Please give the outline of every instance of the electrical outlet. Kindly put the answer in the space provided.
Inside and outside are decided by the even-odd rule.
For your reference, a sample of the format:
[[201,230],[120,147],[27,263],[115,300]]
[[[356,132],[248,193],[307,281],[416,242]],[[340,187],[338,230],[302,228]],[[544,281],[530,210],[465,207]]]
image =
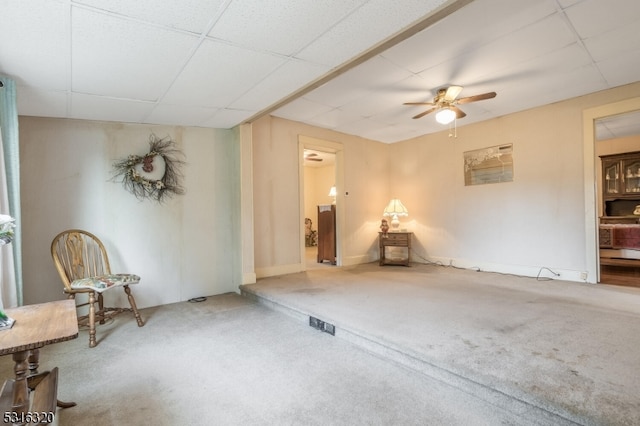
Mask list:
[[314,317],[309,316],[309,325],[314,328],[322,331],[324,328],[325,323],[322,321]]
[[335,336],[335,326],[332,324],[324,322],[323,331],[324,331],[334,336]]
[[328,333],[335,336],[335,326],[332,324],[323,321],[317,318],[310,316],[309,319],[309,325],[314,328],[321,331]]
[[580,279],[584,281],[586,281],[588,277],[588,272],[584,271],[580,273]]

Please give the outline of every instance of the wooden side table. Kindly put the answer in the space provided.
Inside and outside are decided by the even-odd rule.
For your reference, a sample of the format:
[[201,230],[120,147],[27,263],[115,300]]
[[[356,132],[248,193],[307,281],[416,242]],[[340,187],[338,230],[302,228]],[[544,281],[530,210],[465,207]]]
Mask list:
[[[398,265],[409,266],[410,259],[412,232],[388,232],[386,235],[379,231],[379,246],[380,256],[379,265]],[[390,259],[386,257],[386,247],[402,247],[406,248],[407,252],[406,258],[400,259]]]
[[[0,330],[0,355],[6,355],[11,354],[15,363],[15,380],[12,391],[12,412],[16,414],[17,418],[29,411],[29,390],[45,379],[49,372],[38,373],[39,357],[39,349],[46,345],[73,339],[78,336],[78,327],[75,300],[68,299],[58,301],[6,309],[5,313],[16,321],[11,329]],[[56,400],[57,378],[46,382],[51,388],[46,393]],[[65,408],[76,404],[57,401],[57,406]],[[51,371],[57,376],[57,368]],[[15,423],[23,424],[27,422],[20,421]]]

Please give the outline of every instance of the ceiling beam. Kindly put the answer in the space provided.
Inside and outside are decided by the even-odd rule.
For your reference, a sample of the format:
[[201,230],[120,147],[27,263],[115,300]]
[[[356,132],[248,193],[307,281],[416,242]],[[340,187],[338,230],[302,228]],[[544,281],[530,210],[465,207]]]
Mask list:
[[475,0],[449,0],[439,7],[410,26],[400,31],[375,45],[361,54],[348,61],[277,102],[260,111],[247,119],[244,123],[251,123],[268,114],[299,98],[363,63],[442,20],[458,10],[474,1]]

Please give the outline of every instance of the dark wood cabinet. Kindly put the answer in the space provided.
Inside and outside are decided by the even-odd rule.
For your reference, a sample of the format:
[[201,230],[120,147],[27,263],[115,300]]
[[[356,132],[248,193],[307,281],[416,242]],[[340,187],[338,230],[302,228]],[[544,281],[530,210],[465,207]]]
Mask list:
[[602,200],[602,214],[600,218],[598,238],[599,242],[600,282],[623,285],[640,286],[640,151],[620,154],[601,156],[602,166],[601,196]]
[[639,214],[633,211],[637,211],[636,206],[640,206],[640,151],[620,154],[601,156],[602,168],[602,191],[603,213],[601,223],[638,223]]
[[334,265],[336,264],[336,214],[335,205],[318,205],[317,234],[318,247],[317,262],[320,263],[327,261]]

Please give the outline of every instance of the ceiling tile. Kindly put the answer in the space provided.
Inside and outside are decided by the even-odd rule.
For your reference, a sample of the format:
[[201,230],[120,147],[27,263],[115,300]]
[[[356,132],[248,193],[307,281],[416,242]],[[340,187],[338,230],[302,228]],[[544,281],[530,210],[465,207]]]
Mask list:
[[610,59],[620,55],[627,55],[639,49],[640,47],[640,32],[638,29],[638,22],[620,27],[606,33],[594,36],[584,41],[586,47],[595,61],[598,62],[606,59]]
[[52,117],[58,117],[62,118],[67,116],[67,101],[68,93],[65,91],[58,91],[43,89],[39,89],[27,86],[17,86],[17,96],[18,114],[25,116]]
[[127,0],[74,0],[75,5],[85,5],[141,21],[153,23],[200,34],[206,30],[212,20],[218,18],[222,11],[221,7],[228,1],[222,0],[186,0],[174,1],[140,0],[133,1]]
[[3,1],[0,15],[0,72],[13,78],[17,84],[33,86],[44,89],[65,90],[69,88],[70,81],[69,74],[70,57],[69,38],[69,6],[65,3],[42,0],[34,0],[29,3],[27,8],[23,2]]
[[603,118],[596,120],[596,140],[610,139],[614,137],[621,137],[637,135],[638,133],[638,124],[640,121],[640,112],[634,112],[616,115]]
[[142,122],[144,117],[148,115],[154,106],[153,103],[118,99],[74,93],[71,96],[71,101],[70,118],[107,121],[134,123],[138,123]]
[[415,132],[411,130],[399,129],[394,126],[385,125],[369,119],[364,119],[357,122],[349,123],[348,125],[340,126],[334,130],[349,134],[358,135],[362,137],[386,143],[390,143],[398,141],[398,131],[400,131],[402,135],[402,139],[407,139],[422,135],[425,132]]
[[345,112],[338,109],[333,109],[326,112],[320,114],[311,118],[308,122],[319,127],[332,129],[344,124],[359,120],[363,118],[358,115],[345,113]]
[[156,124],[176,125],[187,126],[199,126],[216,113],[219,109],[193,106],[158,104],[151,112],[144,121]]
[[640,70],[640,48],[623,56],[618,56],[598,63],[598,67],[604,77],[609,85],[608,87],[614,87],[627,84],[638,81],[638,70]]
[[309,100],[303,97],[293,101],[292,102],[277,110],[273,115],[283,118],[304,122],[312,117],[317,116],[332,109],[331,107],[315,102]]
[[584,0],[558,0],[558,2],[562,8],[566,8],[582,1]]
[[286,0],[272,0],[265,2],[246,0],[232,1],[223,15],[210,32],[209,36],[245,47],[289,56],[294,54],[319,36],[362,4],[366,0],[298,0],[294,1]]
[[281,100],[284,94],[289,94],[294,92],[308,83],[315,80],[329,71],[329,67],[298,60],[287,60],[285,63],[255,86],[242,95],[229,106],[234,108],[258,111]]
[[[371,0],[341,21],[327,32],[322,37],[315,40],[296,55],[300,58],[328,65],[336,65],[345,62],[395,34],[400,29],[407,27],[417,19],[431,12],[445,2],[444,0],[405,0],[401,2],[390,2],[386,0]],[[340,45],[340,49],[335,48]]]
[[406,70],[399,67],[382,57],[378,56],[360,65],[349,72],[339,76],[305,96],[308,99],[334,107],[338,107],[366,95],[372,91],[380,90],[398,81],[404,80],[413,75]]
[[[637,81],[640,67],[640,3],[636,0],[475,0],[422,32],[349,71],[340,68],[414,22],[418,22],[446,0],[346,0],[274,0],[266,3],[253,0],[138,0],[49,0],[3,1],[0,22],[0,72],[17,80],[19,114],[228,128],[248,120],[268,108],[301,92],[305,95],[272,114],[386,142],[444,130],[430,115],[417,120],[410,118],[423,108],[401,105],[410,101],[431,101],[437,89],[454,83],[464,86],[462,97],[496,90],[497,98],[463,106],[468,115],[456,124],[462,129],[466,124]],[[339,77],[313,90],[302,91],[330,71]]]
[[596,141],[600,141],[614,138],[616,134],[611,131],[611,130],[604,126],[599,126],[596,122],[595,131],[595,139]]
[[203,122],[201,126],[225,129],[229,129],[239,124],[251,116],[251,112],[241,110],[225,109],[220,109],[211,117]]
[[189,104],[209,107],[225,107],[240,97],[266,77],[279,66],[285,62],[284,58],[269,54],[248,50],[205,39],[166,95],[164,101],[176,104],[184,104],[184,99],[189,99]]
[[[198,40],[194,37],[147,25],[137,25],[133,22],[86,10],[74,8],[72,14],[73,90],[78,92],[125,98],[149,100],[157,100],[169,86],[195,46]],[[105,32],[111,36],[105,37]]]
[[[439,22],[396,46],[383,54],[383,56],[415,73],[419,73],[425,70],[466,54],[472,54],[478,49],[521,28],[528,26],[556,12],[555,3],[551,0],[545,0],[533,2],[526,0],[490,0],[480,1],[476,0],[458,11],[443,21]],[[499,24],[489,19],[486,25],[479,24],[479,16],[488,16],[501,16]],[[452,69],[450,73],[455,74],[456,69]]]
[[602,33],[614,30],[619,27],[633,23],[637,23],[640,16],[640,2],[636,1],[614,0],[602,1],[604,0],[586,0],[564,10],[569,19],[581,38],[586,39]]

